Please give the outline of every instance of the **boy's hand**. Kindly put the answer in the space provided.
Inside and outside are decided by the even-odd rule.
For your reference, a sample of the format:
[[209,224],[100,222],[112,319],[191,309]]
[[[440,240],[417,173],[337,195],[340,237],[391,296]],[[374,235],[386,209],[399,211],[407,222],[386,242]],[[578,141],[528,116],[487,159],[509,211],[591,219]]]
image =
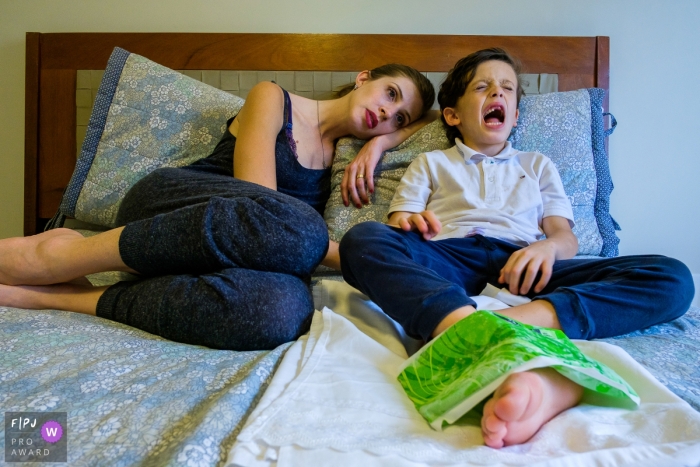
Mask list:
[[388,225],[396,226],[405,231],[416,231],[420,232],[425,240],[429,240],[441,231],[441,223],[432,211],[427,210],[420,213],[393,212],[389,220]]
[[534,243],[513,253],[508,260],[505,266],[501,269],[498,281],[501,283],[508,284],[508,288],[511,293],[517,295],[524,295],[529,292],[539,272],[541,275],[539,281],[535,284],[534,292],[538,293],[543,290],[551,278],[553,265],[556,258],[556,245],[546,239]]
[[507,284],[510,292],[516,295],[525,295],[530,291],[538,273],[542,275],[534,287],[534,292],[539,294],[545,287],[551,278],[555,260],[567,259],[571,258],[576,254],[578,247],[578,242],[571,229],[569,222],[566,218],[558,216],[550,216],[543,219],[542,226],[546,239],[534,243],[513,253],[508,260],[505,266],[501,269],[498,282]]

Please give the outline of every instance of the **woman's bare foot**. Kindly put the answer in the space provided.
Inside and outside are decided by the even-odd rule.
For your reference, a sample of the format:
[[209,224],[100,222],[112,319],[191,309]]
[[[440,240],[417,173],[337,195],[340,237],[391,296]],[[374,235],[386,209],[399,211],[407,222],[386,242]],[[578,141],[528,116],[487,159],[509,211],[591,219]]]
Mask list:
[[43,285],[65,283],[92,273],[113,270],[132,272],[122,263],[118,248],[119,236],[122,229],[116,229],[88,238],[73,230],[61,228],[48,231],[34,236],[13,238],[0,240],[0,284],[11,285]]
[[84,237],[79,233],[68,229],[55,229],[32,236],[11,238],[0,240],[0,283],[8,285],[33,284],[47,284],[66,281],[74,278],[55,279],[50,263],[52,250]]
[[582,387],[550,368],[545,368],[510,375],[494,393],[493,397],[485,404],[481,425],[485,445],[495,448],[526,442],[547,422],[563,411],[578,404],[583,394]]
[[94,287],[90,285],[79,285],[72,283],[35,286],[13,286],[0,284],[0,306],[31,309],[54,309],[77,312],[86,314],[95,315],[98,300],[107,287]]

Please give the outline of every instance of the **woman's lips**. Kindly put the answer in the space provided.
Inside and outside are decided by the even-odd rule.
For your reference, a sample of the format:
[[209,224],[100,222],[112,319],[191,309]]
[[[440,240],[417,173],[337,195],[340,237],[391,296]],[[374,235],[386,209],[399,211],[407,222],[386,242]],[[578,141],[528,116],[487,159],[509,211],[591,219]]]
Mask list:
[[366,112],[366,122],[369,128],[372,129],[377,126],[378,122],[378,119],[376,115],[371,111],[367,109]]

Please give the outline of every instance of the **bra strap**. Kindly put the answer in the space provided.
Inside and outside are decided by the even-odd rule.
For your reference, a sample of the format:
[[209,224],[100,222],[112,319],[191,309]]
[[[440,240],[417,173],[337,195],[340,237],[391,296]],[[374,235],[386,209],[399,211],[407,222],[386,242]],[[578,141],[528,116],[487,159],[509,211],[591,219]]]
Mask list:
[[289,144],[294,154],[294,157],[298,159],[296,143],[294,139],[292,130],[293,126],[292,117],[292,106],[291,99],[288,92],[285,89],[281,88],[283,92],[284,96],[284,123],[285,133]]

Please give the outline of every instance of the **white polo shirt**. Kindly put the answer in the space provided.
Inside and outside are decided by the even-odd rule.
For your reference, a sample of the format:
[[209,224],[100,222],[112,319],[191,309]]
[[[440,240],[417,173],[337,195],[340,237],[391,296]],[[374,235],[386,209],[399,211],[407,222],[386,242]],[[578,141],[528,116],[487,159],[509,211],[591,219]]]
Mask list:
[[389,212],[404,211],[417,213],[426,210],[433,211],[442,224],[442,231],[431,240],[469,236],[477,234],[501,239],[524,246],[544,238],[544,233],[541,227],[543,217],[558,216],[565,217],[573,228],[573,213],[570,202],[566,195],[558,172],[550,159],[539,153],[518,151],[508,142],[502,152],[492,157],[476,152],[457,139],[454,147],[444,151],[439,150],[421,154],[412,162],[402,179],[390,206]]

